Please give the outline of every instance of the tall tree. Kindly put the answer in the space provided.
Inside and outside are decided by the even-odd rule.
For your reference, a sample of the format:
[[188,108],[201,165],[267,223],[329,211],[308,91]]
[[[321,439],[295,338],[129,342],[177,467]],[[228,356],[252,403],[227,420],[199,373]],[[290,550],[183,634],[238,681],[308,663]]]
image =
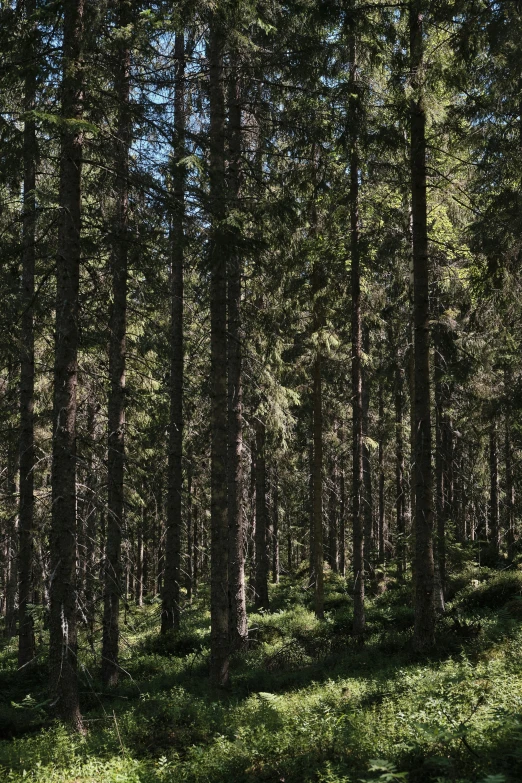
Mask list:
[[365,626],[364,596],[365,592],[364,555],[364,517],[362,505],[363,483],[363,419],[361,286],[360,255],[359,196],[359,114],[358,73],[355,34],[351,32],[350,51],[350,188],[349,198],[350,202],[351,290],[352,319],[351,324],[351,343],[352,357],[351,366],[352,398],[352,466],[353,484],[352,488],[354,599],[354,611],[353,628],[355,636],[361,639]]
[[83,108],[83,24],[84,0],[64,0],[61,100],[59,205],[60,217],[56,271],[56,296],[52,467],[52,515],[50,537],[50,641],[49,645],[50,683],[54,704],[59,715],[79,731],[84,730],[79,706],[77,673],[77,606],[76,565],[76,440],[79,268],[80,264],[81,200],[81,181],[83,142],[82,120]]
[[116,184],[116,212],[111,253],[112,302],[110,321],[108,427],[108,496],[105,571],[102,658],[102,677],[105,685],[117,685],[119,672],[118,660],[119,644],[119,605],[122,588],[121,544],[124,519],[125,407],[125,379],[128,263],[129,152],[132,132],[129,101],[130,93],[130,58],[129,27],[131,20],[131,0],[119,0],[118,11],[118,33],[115,56],[115,91],[117,102],[117,124],[115,158]]
[[175,39],[174,135],[172,170],[172,184],[171,273],[170,372],[170,413],[168,470],[167,525],[164,579],[162,595],[162,614],[161,631],[165,634],[169,629],[178,630],[180,622],[180,585],[183,471],[182,467],[183,447],[183,386],[184,364],[183,318],[184,304],[184,257],[185,237],[184,224],[185,202],[185,168],[183,161],[185,154],[185,44],[184,33],[177,33]]
[[210,278],[211,362],[210,375],[211,417],[211,672],[211,680],[218,685],[226,685],[229,678],[229,630],[227,467],[228,445],[227,392],[227,282],[226,277],[227,255],[225,158],[225,105],[223,60],[225,44],[225,21],[219,8],[211,13],[208,47],[210,128],[209,133],[210,161],[210,203],[211,233],[209,246]]
[[267,490],[266,483],[266,456],[265,452],[266,438],[266,427],[264,422],[260,417],[256,417],[255,423],[256,475],[256,519],[255,542],[256,551],[255,572],[255,608],[269,609],[268,583],[269,573],[268,542],[268,528],[266,494]]
[[414,307],[413,317],[414,335],[414,417],[413,422],[415,455],[414,468],[415,496],[415,558],[414,567],[415,589],[415,613],[414,644],[417,651],[428,649],[434,644],[435,624],[434,591],[433,528],[433,492],[431,438],[429,289],[429,271],[427,215],[426,156],[426,114],[424,90],[424,52],[423,29],[424,7],[423,0],[410,0],[409,15],[410,50],[410,63],[412,90],[410,101],[410,167],[411,173]]
[[24,85],[24,108],[28,115],[24,122],[23,153],[24,177],[22,239],[22,309],[21,342],[23,346],[20,365],[20,449],[19,468],[20,472],[19,487],[20,496],[19,519],[19,564],[18,571],[19,607],[18,630],[19,636],[18,667],[26,666],[32,659],[34,654],[34,634],[32,618],[28,610],[32,589],[34,518],[34,471],[35,467],[34,412],[35,371],[34,358],[34,311],[36,236],[36,178],[37,146],[35,118],[30,113],[34,111],[36,103],[37,75],[37,24],[35,18],[36,0],[26,0],[25,7],[26,24],[25,53],[26,69]]
[[242,125],[241,85],[239,70],[240,62],[238,51],[233,50],[231,56],[228,97],[228,143],[229,158],[228,173],[229,221],[232,225],[230,232],[229,252],[227,262],[228,283],[227,294],[228,318],[227,343],[228,351],[228,502],[229,544],[230,640],[232,648],[241,649],[246,645],[248,639],[245,583],[245,524],[243,502],[242,454],[243,450],[242,405],[242,336],[241,301],[243,264],[240,237],[241,214],[240,216]]

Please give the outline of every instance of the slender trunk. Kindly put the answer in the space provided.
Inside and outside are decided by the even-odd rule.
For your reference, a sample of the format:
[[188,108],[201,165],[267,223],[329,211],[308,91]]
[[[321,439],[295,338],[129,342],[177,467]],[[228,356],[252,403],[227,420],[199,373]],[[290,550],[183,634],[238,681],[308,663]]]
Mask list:
[[[370,450],[367,441],[369,434],[370,384],[369,370],[362,365],[361,369],[362,377],[362,415],[363,445],[363,487],[362,506],[364,521],[365,566],[370,575],[374,575],[375,539],[373,528],[373,492]],[[370,352],[370,335],[368,327],[362,324],[362,342],[363,352],[368,356]]]
[[343,447],[344,441],[344,427],[341,427],[340,435],[341,439],[340,474],[340,479],[339,490],[340,494],[339,515],[339,573],[343,578],[346,574],[346,502],[345,479],[345,459]]
[[280,558],[279,535],[279,489],[276,476],[274,471],[273,505],[272,545],[272,581],[275,585],[279,583],[280,569]]
[[187,504],[186,521],[187,541],[186,564],[186,580],[187,600],[188,604],[192,602],[193,584],[193,512],[192,494],[193,490],[192,471],[192,462],[189,458],[187,473]]
[[[323,418],[322,395],[322,358],[320,346],[320,340],[318,342],[312,368],[313,384],[313,519],[313,538],[314,542],[313,553],[315,588],[315,616],[320,619],[324,619],[323,528]],[[324,273],[318,262],[314,261],[312,273],[312,284],[314,323],[314,330],[317,334],[324,325],[324,316],[322,300],[324,285]],[[316,228],[316,218],[313,223]]]
[[357,117],[359,109],[359,99],[357,91],[357,73],[355,40],[351,41],[351,98],[350,98],[352,123],[350,145],[350,212],[351,234],[351,289],[352,309],[351,332],[352,364],[351,362],[353,441],[353,559],[354,581],[354,610],[353,629],[355,636],[361,639],[365,628],[364,585],[364,514],[362,506],[363,484],[363,419],[362,366],[361,287],[359,232],[359,166]]
[[433,497],[431,455],[430,367],[429,332],[429,272],[427,218],[426,157],[426,116],[422,89],[423,49],[422,0],[410,0],[410,53],[413,94],[410,101],[411,141],[411,156],[412,220],[414,291],[414,377],[415,399],[414,423],[415,441],[415,465],[414,469],[415,491],[415,610],[414,647],[419,651],[431,648],[435,640],[433,533]]
[[109,369],[110,386],[108,404],[108,509],[105,561],[102,655],[102,680],[106,686],[116,686],[119,675],[119,611],[122,572],[121,553],[122,530],[124,517],[125,398],[126,328],[128,257],[128,203],[129,151],[131,140],[131,120],[129,110],[130,84],[130,51],[126,28],[130,20],[130,0],[120,0],[118,24],[123,37],[119,39],[116,56],[115,89],[118,102],[118,122],[115,155],[117,212],[111,252],[112,304],[110,324]]
[[[310,584],[315,584],[315,542],[314,489],[314,457],[313,438],[309,450],[308,496],[308,523],[309,545],[309,574]],[[313,418],[312,420],[312,431],[313,429]]]
[[[81,178],[83,135],[80,128],[69,121],[61,126],[60,176],[59,195],[60,219],[56,268],[56,302],[52,464],[52,515],[50,537],[50,641],[49,645],[50,685],[56,712],[78,731],[84,731],[79,707],[77,673],[76,517],[76,406],[78,331],[78,312],[81,212]],[[83,86],[82,55],[83,21],[83,0],[67,0],[64,4],[63,39],[63,72],[61,90],[61,115],[68,120],[82,118]]]
[[[5,633],[8,639],[16,635],[16,622],[17,618],[16,603],[18,580],[18,545],[19,537],[18,524],[18,496],[17,477],[19,473],[19,451],[17,447],[15,427],[10,423],[7,428],[7,441],[8,455],[7,459],[6,504],[8,516],[6,535],[7,575],[5,596],[6,600],[6,610]],[[8,386],[14,386],[14,367],[9,367]]]
[[250,456],[250,516],[251,520],[249,534],[250,564],[249,577],[250,587],[254,586],[254,594],[255,592],[255,574],[256,552],[255,546],[256,528],[256,467],[255,442],[251,445]]
[[182,461],[183,455],[183,397],[184,349],[183,320],[184,296],[184,229],[185,171],[182,163],[185,153],[185,41],[183,33],[177,33],[175,39],[175,58],[176,62],[174,106],[174,135],[172,169],[173,195],[171,238],[171,310],[170,333],[170,411],[167,500],[167,524],[162,602],[161,633],[180,629],[180,581],[183,477]]
[[436,558],[440,583],[443,595],[446,588],[446,517],[444,460],[445,448],[445,432],[447,428],[443,408],[442,374],[443,370],[440,349],[436,344],[435,348],[434,373],[435,395],[435,478],[436,498],[435,503],[437,524],[436,526],[437,540]]
[[200,540],[199,517],[199,507],[196,501],[193,506],[193,563],[192,574],[193,594],[196,595],[198,589],[200,550]]
[[395,456],[396,478],[396,552],[398,580],[402,581],[405,575],[406,567],[406,547],[405,543],[406,529],[406,490],[404,478],[405,466],[403,422],[404,400],[404,372],[400,364],[400,359],[397,348],[395,375]]
[[378,545],[379,561],[381,564],[385,562],[385,480],[384,457],[384,440],[385,436],[384,415],[384,381],[381,377],[379,385],[379,449],[378,454],[379,476],[379,498],[378,521]]
[[135,593],[135,598],[137,605],[141,607],[143,604],[143,591],[144,569],[144,552],[143,529],[143,511],[141,517],[138,521],[137,539],[136,570]]
[[512,562],[514,554],[515,532],[515,495],[513,477],[513,458],[511,438],[511,416],[508,409],[505,416],[505,430],[504,434],[505,438],[504,446],[505,470],[506,511],[506,520],[505,524],[507,543],[508,562]]
[[498,558],[500,549],[499,506],[499,490],[498,467],[498,443],[497,422],[495,417],[490,424],[489,439],[489,457],[490,479],[490,517],[489,521],[490,535],[490,546],[492,554],[495,558]]
[[264,422],[256,418],[255,424],[256,436],[256,555],[255,582],[255,609],[269,609],[268,589],[269,565],[267,542],[266,475],[266,464],[265,453],[266,431]]
[[87,421],[87,427],[89,443],[89,451],[86,481],[86,516],[85,527],[86,531],[85,554],[85,611],[90,641],[93,645],[96,601],[95,596],[96,543],[98,523],[97,480],[94,451],[96,442],[96,405],[92,400],[88,402]]
[[329,495],[329,563],[334,573],[338,573],[339,569],[339,557],[338,514],[338,508],[337,489],[338,485],[337,462],[333,463]]
[[[242,349],[241,316],[242,264],[239,229],[231,231],[228,259],[228,418],[228,509],[229,531],[229,580],[230,600],[229,615],[231,648],[244,649],[248,639],[245,581],[245,529],[243,499],[242,455],[243,447],[242,416]],[[230,207],[236,214],[240,211],[242,118],[241,113],[241,90],[238,72],[238,57],[234,52],[229,87],[229,189]]]
[[229,678],[229,628],[227,468],[228,437],[227,416],[227,326],[226,319],[227,287],[226,274],[227,240],[224,223],[226,213],[225,164],[225,115],[223,55],[225,34],[216,13],[211,20],[208,51],[209,68],[210,128],[210,202],[211,212],[210,267],[211,277],[210,292],[211,348],[210,388],[211,392],[211,680],[217,685],[226,685]]
[[[34,474],[35,458],[34,431],[34,317],[36,214],[36,172],[37,148],[35,120],[29,117],[24,124],[23,148],[24,182],[22,240],[22,308],[21,341],[20,397],[19,516],[19,553],[18,568],[19,610],[18,615],[19,627],[18,667],[25,666],[33,659],[35,647],[34,632],[32,618],[26,607],[31,602],[33,557]],[[37,27],[33,19],[36,8],[36,0],[25,0],[25,9],[28,32],[25,47],[26,71],[24,87],[24,109],[28,112],[34,110],[36,103],[36,41]]]

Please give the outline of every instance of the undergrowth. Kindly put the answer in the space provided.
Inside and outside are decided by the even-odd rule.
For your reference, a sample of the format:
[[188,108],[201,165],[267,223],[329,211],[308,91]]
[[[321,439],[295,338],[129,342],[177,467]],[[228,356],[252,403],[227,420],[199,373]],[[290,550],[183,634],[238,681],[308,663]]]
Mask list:
[[362,647],[351,636],[351,600],[343,578],[326,573],[326,620],[319,623],[312,614],[305,580],[284,578],[271,589],[272,612],[250,615],[250,644],[247,653],[232,657],[232,685],[226,692],[211,688],[208,681],[209,631],[208,596],[202,595],[185,611],[182,632],[161,639],[158,634],[159,604],[155,599],[140,608],[128,608],[124,618],[121,685],[107,693],[99,682],[99,641],[82,637],[80,655],[81,697],[87,732],[86,737],[75,736],[52,718],[46,692],[45,632],[42,628],[38,661],[26,671],[16,673],[15,641],[5,642],[0,652],[0,780],[16,782],[61,783],[226,783],[307,783],[355,783],[359,781],[430,783],[514,783],[522,778],[522,574],[515,569],[500,573],[466,566],[451,582],[446,614],[439,621],[437,646],[429,659],[416,658],[411,649],[413,622],[410,585],[399,585],[387,574],[386,590],[367,601],[368,632]]

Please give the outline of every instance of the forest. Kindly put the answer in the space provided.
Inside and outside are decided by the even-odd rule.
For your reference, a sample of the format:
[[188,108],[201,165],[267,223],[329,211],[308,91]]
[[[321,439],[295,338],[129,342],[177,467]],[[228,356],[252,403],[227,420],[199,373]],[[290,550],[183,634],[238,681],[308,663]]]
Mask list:
[[511,0],[0,0],[0,781],[42,783],[518,783],[522,775],[522,2]]

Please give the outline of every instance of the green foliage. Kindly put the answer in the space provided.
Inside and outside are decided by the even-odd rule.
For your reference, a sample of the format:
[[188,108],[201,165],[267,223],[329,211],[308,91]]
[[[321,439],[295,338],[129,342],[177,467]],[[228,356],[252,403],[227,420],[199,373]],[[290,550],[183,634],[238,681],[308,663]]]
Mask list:
[[[97,697],[83,696],[88,735],[82,739],[49,720],[43,672],[32,674],[30,693],[21,689],[21,682],[11,672],[0,714],[22,716],[8,738],[0,739],[0,766],[4,780],[12,782],[57,783],[188,783],[249,783],[284,780],[288,783],[394,783],[424,780],[428,783],[514,783],[522,776],[522,619],[505,618],[492,608],[495,601],[510,607],[519,573],[483,574],[484,581],[471,586],[474,571],[470,568],[461,575],[468,583],[455,598],[463,623],[480,620],[486,630],[479,639],[450,635],[452,615],[442,621],[437,651],[431,662],[417,662],[410,651],[411,609],[404,602],[409,588],[395,585],[369,602],[367,643],[363,649],[351,640],[351,602],[335,603],[325,622],[316,621],[300,582],[286,578],[272,589],[272,603],[284,605],[280,610],[251,616],[251,645],[247,654],[232,659],[232,690],[225,692],[211,690],[207,678],[208,614],[195,603],[179,635],[157,640],[157,610],[154,603],[128,613],[123,667],[129,676],[114,692],[104,693],[94,679],[90,684]],[[326,598],[330,600],[341,594],[343,579],[326,577]],[[5,645],[0,658],[6,672],[14,666],[12,646]],[[478,589],[488,596],[473,604],[471,619],[464,607]],[[273,663],[284,658],[284,649],[290,652],[282,666]],[[93,674],[92,663],[85,659],[86,668]]]

